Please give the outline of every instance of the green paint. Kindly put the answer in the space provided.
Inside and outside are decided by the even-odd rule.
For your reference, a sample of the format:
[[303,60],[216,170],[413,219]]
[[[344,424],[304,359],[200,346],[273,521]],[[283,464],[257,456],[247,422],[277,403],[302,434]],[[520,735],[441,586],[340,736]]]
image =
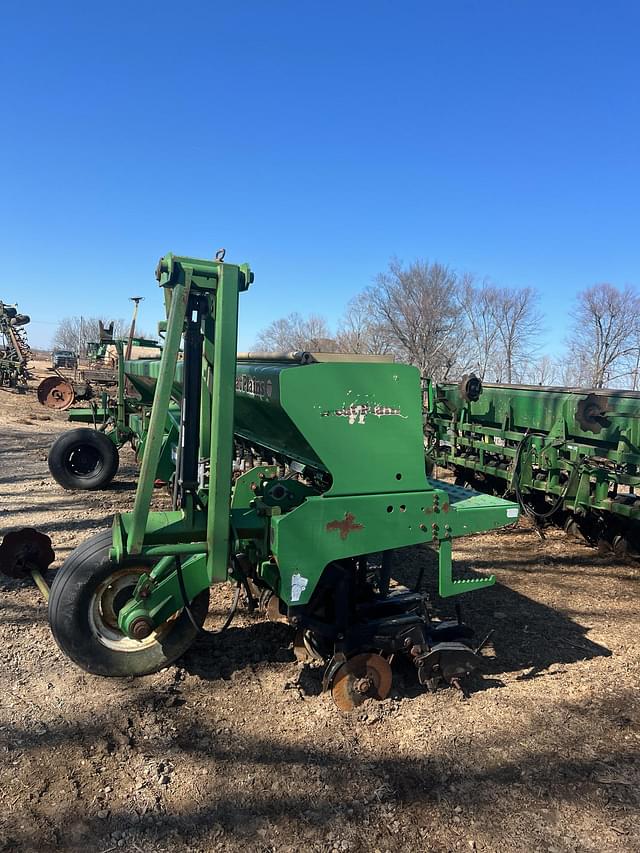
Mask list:
[[[495,483],[504,482],[504,489],[511,489],[514,475],[514,460],[519,445],[526,439],[520,458],[519,479],[524,497],[536,493],[548,495],[551,503],[560,496],[562,510],[604,514],[614,522],[620,518],[620,530],[631,530],[625,519],[635,520],[639,511],[624,487],[616,498],[617,486],[640,489],[640,417],[638,413],[639,393],[628,391],[485,385],[478,402],[467,402],[461,396],[457,384],[429,384],[427,419],[437,441],[429,448],[429,456],[434,462],[476,475],[493,477]],[[640,525],[633,535],[640,535]]]
[[[388,362],[330,358],[312,364],[285,357],[266,361],[236,360],[238,298],[253,279],[249,267],[168,255],[160,262],[159,275],[167,309],[166,338],[161,361],[126,362],[125,375],[143,397],[138,413],[130,412],[127,425],[141,436],[142,464],[133,512],[115,516],[113,558],[136,554],[160,559],[119,614],[119,625],[127,633],[134,619],[144,616],[156,626],[182,607],[174,559],[181,558],[189,600],[213,582],[233,575],[231,554],[242,552],[256,578],[278,594],[286,607],[301,607],[309,602],[327,564],[414,544],[428,544],[439,549],[440,595],[453,595],[490,585],[495,579],[453,580],[451,543],[454,538],[511,524],[517,517],[517,507],[506,501],[460,489],[425,476],[421,382],[417,369]],[[149,511],[152,485],[166,449],[176,441],[184,364],[178,356],[189,292],[207,297],[203,325],[202,387],[199,430],[200,456],[206,457],[207,476],[196,500],[189,500],[184,510],[161,513]],[[241,474],[231,489],[234,435],[266,456],[305,469],[312,484],[278,476],[278,466],[264,465]]]

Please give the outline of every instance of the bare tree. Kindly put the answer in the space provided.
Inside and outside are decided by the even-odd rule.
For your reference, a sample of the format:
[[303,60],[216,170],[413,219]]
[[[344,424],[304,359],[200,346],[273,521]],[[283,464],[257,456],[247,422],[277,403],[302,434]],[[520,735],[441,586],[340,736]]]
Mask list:
[[285,317],[273,321],[258,334],[255,345],[258,350],[278,352],[304,350],[333,352],[336,348],[336,343],[324,318],[319,315],[311,314],[306,318],[295,312]]
[[485,279],[480,286],[476,286],[473,276],[467,273],[462,276],[459,294],[461,314],[467,332],[465,336],[468,366],[482,379],[496,378],[494,367],[498,357],[499,341],[499,331],[497,323],[497,313],[499,302],[499,291]]
[[572,313],[573,324],[567,340],[567,358],[579,383],[597,388],[615,385],[625,381],[629,384],[638,383],[638,363],[640,359],[640,298],[636,290],[630,287],[620,289],[608,283],[601,283],[578,293],[576,306]]
[[[305,319],[297,312],[274,321],[259,334],[256,345],[259,349],[282,351],[304,349],[378,354],[393,353],[399,360],[411,363],[419,368],[423,376],[442,381],[472,370],[486,380],[515,382],[530,374],[537,347],[537,336],[541,327],[541,316],[538,310],[538,294],[532,288],[514,289],[497,287],[485,279],[479,285],[469,273],[460,277],[446,265],[417,260],[406,266],[393,258],[387,271],[376,276],[373,286],[358,294],[348,304],[334,340],[324,319],[314,314]],[[551,360],[539,363],[535,381],[550,376]]]
[[519,380],[539,349],[539,345],[536,340],[542,328],[542,317],[538,309],[539,296],[534,289],[527,287],[522,289],[508,288],[499,288],[496,293],[495,320],[498,333],[499,352],[495,368],[497,381],[505,381],[510,384]]
[[562,385],[569,387],[591,387],[591,381],[590,377],[591,369],[590,359],[585,360],[583,356],[567,351],[563,355],[559,361],[559,369]]
[[531,364],[528,369],[526,369],[521,378],[529,384],[545,386],[553,385],[557,383],[561,372],[561,368],[557,361],[549,355],[545,354]]
[[418,260],[405,267],[395,258],[390,262],[388,272],[377,275],[374,285],[368,292],[373,320],[387,331],[394,348],[400,358],[417,366],[423,375],[445,380],[457,364],[457,353],[463,334],[459,322],[459,310],[457,302],[458,282],[454,272],[442,264]]
[[107,320],[103,317],[85,317],[76,315],[65,317],[59,322],[53,337],[52,345],[54,349],[65,349],[73,351],[82,356],[86,355],[88,342],[99,341],[99,325],[101,320],[106,326],[114,322],[113,334],[114,338],[123,338],[127,336],[129,329],[129,325],[124,319],[112,320]]
[[625,357],[628,367],[628,372],[627,387],[635,391],[640,388],[640,320],[634,330],[632,351]]
[[[541,329],[542,319],[537,307],[539,297],[536,291],[531,288],[518,289],[497,287],[485,279],[478,285],[470,274],[463,274],[460,286],[460,307],[465,329],[464,346],[459,354],[459,360],[465,355],[470,367],[484,380],[510,383],[524,380],[531,372],[534,356],[539,348],[536,339]],[[544,372],[548,375],[550,371],[550,362],[544,362]]]
[[340,322],[336,338],[337,351],[361,354],[385,354],[391,352],[392,346],[387,327],[372,318],[370,295],[365,291],[358,294],[350,300]]

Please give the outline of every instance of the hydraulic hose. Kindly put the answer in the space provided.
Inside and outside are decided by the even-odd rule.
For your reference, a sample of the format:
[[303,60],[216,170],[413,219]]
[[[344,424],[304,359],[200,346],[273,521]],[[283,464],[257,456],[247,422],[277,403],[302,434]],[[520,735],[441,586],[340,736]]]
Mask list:
[[520,483],[520,473],[519,469],[524,446],[527,441],[533,438],[533,434],[527,431],[519,443],[514,458],[513,478],[512,479],[513,488],[518,502],[525,514],[534,519],[539,520],[546,520],[556,513],[560,508],[567,495],[577,469],[575,464],[568,478],[564,488],[555,501],[549,510],[541,513],[525,502],[521,492]]
[[184,608],[191,623],[199,635],[212,637],[219,635],[226,631],[231,624],[235,616],[239,601],[242,585],[241,580],[237,582],[231,606],[225,621],[220,629],[213,631],[207,630],[200,626],[195,619],[189,603],[186,591],[180,557],[176,555],[175,559],[178,582]]

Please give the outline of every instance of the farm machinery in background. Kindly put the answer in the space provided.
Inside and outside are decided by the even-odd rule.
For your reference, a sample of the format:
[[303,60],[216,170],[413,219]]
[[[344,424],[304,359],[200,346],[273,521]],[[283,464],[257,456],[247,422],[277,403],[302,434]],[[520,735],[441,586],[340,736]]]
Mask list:
[[101,395],[112,393],[119,381],[118,365],[125,359],[158,358],[161,353],[160,342],[135,336],[135,319],[140,298],[135,296],[136,305],[129,336],[126,340],[113,338],[113,322],[106,326],[99,320],[99,341],[87,343],[87,358],[90,365],[79,369],[77,357],[67,365],[73,369],[64,373],[54,359],[52,367],[54,374],[43,379],[37,389],[37,395],[40,402],[47,407],[62,410],[68,409],[78,400],[92,400]]
[[[84,425],[62,433],[51,447],[48,456],[48,465],[53,478],[65,489],[94,490],[105,488],[117,474],[119,463],[119,448],[130,442],[140,463],[145,448],[155,388],[146,381],[139,382],[133,372],[138,364],[159,365],[159,360],[145,361],[124,361],[125,341],[115,341],[112,345],[116,353],[116,387],[109,393],[104,389],[99,398],[90,400],[90,406],[68,408],[68,418],[71,423]],[[171,401],[167,408],[164,433],[155,476],[156,481],[167,483],[173,479],[179,434],[180,412],[179,402]]]
[[11,305],[0,301],[0,387],[4,386],[21,390],[25,388],[30,377],[28,363],[31,357],[31,351],[24,327],[30,322],[30,316],[18,313],[17,305]]
[[[297,653],[323,662],[323,684],[343,711],[390,693],[393,659],[404,655],[414,666],[420,683],[433,690],[441,682],[461,687],[460,679],[481,667],[480,646],[459,616],[450,622],[434,619],[417,580],[414,590],[391,585],[391,552],[404,546],[428,544],[438,551],[439,594],[444,598],[492,586],[495,577],[453,578],[452,543],[455,538],[513,524],[519,515],[518,505],[426,477],[420,380],[417,369],[381,359],[300,354],[236,356],[238,300],[254,279],[249,267],[225,263],[220,252],[213,261],[166,255],[155,272],[164,294],[167,316],[163,353],[160,361],[119,361],[120,391],[115,410],[106,405],[91,417],[104,417],[110,427],[69,431],[98,436],[114,450],[126,434],[143,449],[133,511],[115,515],[112,531],[91,537],[76,549],[57,572],[51,588],[48,612],[53,634],[61,649],[84,670],[104,676],[137,676],[156,671],[180,656],[203,630],[211,584],[230,580],[249,605],[295,627]],[[173,510],[151,512],[152,490],[164,460],[173,471]],[[99,452],[82,455],[76,448],[76,477],[92,467]],[[125,375],[138,395],[135,403],[125,395]]]
[[613,390],[485,384],[472,375],[459,383],[429,383],[426,395],[426,432],[427,456],[432,462],[454,471],[456,482],[490,494],[514,496],[524,512],[541,528],[550,523],[562,526],[568,534],[619,556],[640,557],[640,392]]

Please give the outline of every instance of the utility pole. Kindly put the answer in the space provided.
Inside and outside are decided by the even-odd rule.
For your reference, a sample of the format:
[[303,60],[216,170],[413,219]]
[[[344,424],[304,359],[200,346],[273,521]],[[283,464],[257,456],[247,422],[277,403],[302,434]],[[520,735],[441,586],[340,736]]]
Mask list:
[[132,350],[132,343],[134,335],[139,304],[144,298],[144,297],[139,296],[129,298],[134,302],[134,306],[132,320],[130,328],[125,358],[126,360],[130,359]]

